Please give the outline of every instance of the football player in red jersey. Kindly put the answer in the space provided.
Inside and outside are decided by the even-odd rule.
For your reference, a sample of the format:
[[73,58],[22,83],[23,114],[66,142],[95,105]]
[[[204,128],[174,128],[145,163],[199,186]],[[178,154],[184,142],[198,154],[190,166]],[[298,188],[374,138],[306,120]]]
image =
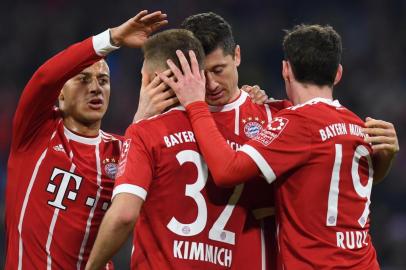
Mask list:
[[[230,26],[224,19],[213,13],[197,14],[186,19],[182,26],[191,30],[202,41],[206,56],[205,61],[206,74],[212,74],[212,80],[207,86],[208,90],[216,93],[207,97],[208,101],[213,105],[211,108],[219,126],[227,137],[231,147],[235,150],[244,142],[257,133],[271,118],[273,113],[285,106],[283,102],[276,102],[260,106],[255,104],[248,98],[246,93],[242,93],[238,87],[238,77],[237,68],[240,62],[240,56],[239,47],[235,45]],[[156,250],[158,248],[139,246],[147,240],[142,240],[143,231],[141,224],[143,219],[137,223],[134,241],[135,251],[132,257],[132,269],[145,268],[152,258],[146,259],[142,256],[148,250]],[[261,232],[257,229],[253,235],[251,231],[245,235],[252,239],[257,239],[258,246],[252,248],[250,254],[255,259],[245,264],[251,267],[263,269],[260,264],[265,265],[261,257]],[[243,190],[240,203],[249,203],[245,197],[250,194],[254,194],[251,185]],[[257,215],[262,217],[272,215],[274,209],[262,207]],[[253,92],[259,101],[265,99],[259,91]],[[165,269],[172,264],[172,260],[168,260],[167,265],[162,264],[158,266]],[[186,264],[181,267],[195,267],[189,262],[179,262]],[[206,263],[201,266],[204,268],[217,267]],[[128,203],[122,205],[123,209],[129,209],[130,204]],[[116,211],[118,215],[123,213],[117,205]],[[244,222],[245,214],[238,218]],[[233,216],[237,215],[239,210],[234,210]],[[160,83],[159,78],[155,78],[156,84]],[[230,262],[228,264],[219,267],[230,267]],[[235,263],[231,265],[239,265],[244,261]],[[149,205],[148,201],[154,199],[147,199],[145,204]],[[265,206],[273,205],[267,201]],[[247,245],[253,243],[246,240]],[[159,194],[156,190],[151,193]],[[94,254],[101,254],[98,250]],[[132,212],[137,214],[137,209]],[[143,212],[148,213],[148,209],[144,211]],[[238,233],[236,237],[241,238]],[[146,175],[140,178],[147,178]],[[202,29],[204,33],[199,33]],[[267,254],[263,254],[264,259]],[[203,36],[207,39],[202,40]]]
[[[245,99],[245,93],[241,93],[238,87],[238,67],[241,61],[240,47],[235,43],[231,27],[227,21],[219,15],[211,12],[192,15],[182,22],[181,27],[190,30],[201,42],[205,51],[206,100],[210,106],[214,119],[223,135],[226,131],[234,133],[235,139],[226,138],[233,150],[237,150],[241,145],[257,134],[272,119],[272,115],[284,108],[292,104],[286,101],[275,101],[264,104],[264,98],[260,104],[255,104],[255,100]],[[272,194],[273,185],[269,185],[261,178],[246,184],[242,200],[247,200],[250,209],[249,218],[243,232],[240,235],[236,251],[233,255],[233,269],[254,269],[269,270],[274,269],[275,260],[271,257],[277,252],[276,243],[272,240],[275,232],[265,232],[265,228],[275,227],[274,212],[274,204]],[[254,87],[254,91],[260,94],[258,87]],[[237,106],[231,106],[235,103],[241,103]],[[237,141],[236,145],[233,141]]]
[[[138,48],[144,43],[150,33],[166,23],[166,15],[159,12],[150,13],[143,11],[121,25],[73,45],[48,60],[36,71],[22,93],[13,121],[13,137],[8,165],[8,175],[6,193],[6,269],[83,269],[87,260],[99,226],[110,201],[123,137],[103,132],[100,128],[102,118],[108,107],[110,92],[110,83],[109,68],[103,58],[110,52],[122,46]],[[54,104],[59,100],[59,108],[54,108]]]
[[[342,76],[341,55],[342,48],[340,36],[329,26],[309,25],[299,25],[286,34],[283,45],[286,59],[283,63],[282,75],[285,81],[287,95],[295,106],[280,111],[264,130],[236,152],[230,150],[225,140],[217,129],[205,102],[205,78],[203,73],[199,72],[193,51],[189,51],[190,65],[181,50],[177,52],[182,68],[182,72],[168,59],[168,65],[176,77],[176,81],[161,73],[159,77],[175,91],[181,103],[185,106],[201,150],[218,185],[228,186],[239,184],[261,173],[270,183],[278,179],[276,197],[279,253],[278,258],[278,269],[379,269],[375,251],[369,235],[369,213],[370,197],[373,180],[383,178],[399,147],[393,126],[374,124],[386,131],[385,136],[367,137],[364,132],[365,123],[353,113],[332,99],[333,86],[339,82]],[[379,162],[383,156],[386,162]]]

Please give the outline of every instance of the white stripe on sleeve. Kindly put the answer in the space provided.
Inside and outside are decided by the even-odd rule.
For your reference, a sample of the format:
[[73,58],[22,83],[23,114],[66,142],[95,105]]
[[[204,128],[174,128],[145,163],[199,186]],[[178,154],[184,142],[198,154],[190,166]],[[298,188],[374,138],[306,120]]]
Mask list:
[[272,183],[276,178],[276,176],[274,172],[270,166],[261,154],[253,147],[249,145],[246,144],[237,150],[243,152],[250,156],[256,164],[266,179],[268,183]]
[[147,191],[143,188],[142,187],[130,184],[121,184],[116,187],[115,187],[113,191],[112,200],[117,194],[122,193],[129,193],[135,195],[139,197],[145,201],[147,195]]
[[110,29],[107,29],[107,30],[97,35],[93,36],[92,40],[93,42],[93,47],[96,53],[100,56],[105,56],[109,53],[119,48],[120,47],[114,46],[110,43]]

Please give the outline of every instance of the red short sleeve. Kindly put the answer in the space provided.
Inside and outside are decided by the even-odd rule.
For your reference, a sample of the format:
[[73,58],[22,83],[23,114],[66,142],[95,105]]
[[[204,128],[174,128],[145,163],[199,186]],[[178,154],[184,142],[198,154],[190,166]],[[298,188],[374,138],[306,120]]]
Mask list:
[[151,155],[147,149],[152,149],[148,147],[149,143],[148,138],[142,134],[142,129],[136,124],[132,124],[127,130],[125,135],[126,139],[122,147],[119,164],[118,172],[113,193],[113,197],[119,193],[131,193],[145,200],[153,175],[153,167]]

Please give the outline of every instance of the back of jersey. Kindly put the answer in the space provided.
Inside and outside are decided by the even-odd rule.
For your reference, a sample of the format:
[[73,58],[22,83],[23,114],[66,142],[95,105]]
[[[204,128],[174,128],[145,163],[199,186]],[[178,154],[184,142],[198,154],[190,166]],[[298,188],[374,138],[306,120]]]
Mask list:
[[176,108],[164,114],[132,125],[127,131],[128,141],[124,145],[114,194],[121,192],[133,193],[145,200],[135,227],[134,236],[134,249],[132,257],[132,269],[226,269],[231,267],[235,245],[238,235],[242,230],[246,216],[245,211],[242,207],[236,205],[241,195],[243,186],[229,189],[218,188],[214,184],[197,146],[192,129],[186,114],[182,108]]
[[251,145],[266,159],[266,164],[275,176],[267,178],[276,178],[276,198],[278,230],[278,241],[280,248],[279,264],[281,269],[379,269],[374,248],[369,235],[369,209],[373,175],[370,146],[364,142],[363,123],[361,119],[338,103],[322,99],[314,99],[305,104],[282,111],[275,117],[266,130],[259,135]]

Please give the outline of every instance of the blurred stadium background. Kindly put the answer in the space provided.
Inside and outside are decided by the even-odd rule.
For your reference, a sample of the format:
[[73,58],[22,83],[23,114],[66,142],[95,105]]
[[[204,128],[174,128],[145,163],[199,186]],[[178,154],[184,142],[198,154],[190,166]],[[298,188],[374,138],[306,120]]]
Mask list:
[[[406,58],[406,0],[319,1],[269,0],[228,0],[206,1],[179,0],[175,1],[78,1],[58,0],[16,1],[0,1],[0,58],[2,62],[0,66],[0,254],[0,267],[4,262],[4,193],[8,152],[10,141],[11,120],[21,91],[32,74],[46,59],[71,44],[116,25],[143,9],[164,11],[168,13],[171,28],[176,28],[185,17],[200,12],[213,11],[220,14],[232,25],[236,41],[242,47],[242,64],[240,68],[240,84],[257,84],[274,98],[285,98],[280,72],[282,56],[281,43],[283,30],[299,23],[331,24],[342,35],[344,48],[343,62],[344,70],[343,80],[335,90],[335,95],[342,104],[350,108],[363,118],[369,116],[393,122],[396,127],[401,147],[406,144],[406,79],[404,67]],[[406,270],[406,152],[402,148],[391,172],[384,182],[373,188],[371,212],[373,241],[383,270]],[[103,130],[122,134],[131,121],[137,107],[142,56],[139,50],[122,49],[108,57],[112,78],[112,96],[109,111],[103,122]],[[115,258],[117,269],[127,269],[129,258],[124,251]]]

